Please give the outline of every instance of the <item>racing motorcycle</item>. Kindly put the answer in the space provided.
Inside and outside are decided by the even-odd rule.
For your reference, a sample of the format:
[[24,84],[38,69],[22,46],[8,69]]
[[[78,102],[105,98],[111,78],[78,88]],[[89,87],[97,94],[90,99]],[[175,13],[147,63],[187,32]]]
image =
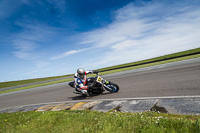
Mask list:
[[[100,76],[99,77],[99,72],[97,72],[95,77],[88,77],[87,80],[87,84],[85,85],[92,86],[88,88],[87,93],[89,94],[81,94],[83,95],[90,96],[97,95],[101,94],[106,90],[112,93],[115,93],[119,91],[119,87],[116,83],[109,81],[108,81],[104,79]],[[70,82],[69,81],[69,86],[73,87],[71,88],[75,88],[75,86],[74,81]]]

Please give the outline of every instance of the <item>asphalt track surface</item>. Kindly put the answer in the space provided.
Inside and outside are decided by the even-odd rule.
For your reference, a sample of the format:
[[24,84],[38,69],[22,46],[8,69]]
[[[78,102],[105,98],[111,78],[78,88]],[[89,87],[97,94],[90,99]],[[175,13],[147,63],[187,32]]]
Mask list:
[[104,99],[127,98],[153,97],[184,96],[196,96],[200,95],[200,58],[189,61],[184,61],[162,65],[151,67],[134,70],[107,75],[103,76],[106,80],[110,80],[116,83],[120,86],[120,91],[117,93],[112,93],[104,92],[104,94],[96,96],[90,98],[81,96],[82,95],[73,94],[74,89],[68,86],[68,82],[51,85],[15,92],[3,94],[0,94],[0,108],[5,107],[33,104],[53,102],[68,101],[87,100]]

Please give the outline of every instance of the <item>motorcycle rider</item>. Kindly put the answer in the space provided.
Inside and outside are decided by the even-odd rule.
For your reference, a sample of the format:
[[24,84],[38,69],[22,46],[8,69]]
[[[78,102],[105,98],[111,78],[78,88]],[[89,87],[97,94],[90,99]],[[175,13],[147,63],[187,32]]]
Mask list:
[[74,78],[75,91],[73,92],[76,94],[83,94],[88,95],[88,94],[87,90],[91,87],[93,86],[88,86],[87,84],[87,80],[86,75],[89,74],[98,73],[98,71],[85,71],[84,69],[80,68],[78,70],[77,68],[77,73],[75,73]]

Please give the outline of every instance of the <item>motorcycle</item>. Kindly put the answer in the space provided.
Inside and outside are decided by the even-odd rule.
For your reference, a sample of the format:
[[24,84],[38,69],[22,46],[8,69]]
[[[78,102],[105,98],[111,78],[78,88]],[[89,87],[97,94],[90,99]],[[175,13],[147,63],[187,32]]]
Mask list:
[[[119,91],[119,87],[116,83],[109,81],[108,81],[104,79],[100,76],[99,77],[99,72],[97,72],[95,77],[88,77],[87,80],[86,85],[90,86],[92,86],[88,88],[87,93],[88,94],[82,94],[88,96],[97,95],[101,94],[106,90],[112,93],[115,93]],[[72,86],[70,87],[75,88],[75,84],[73,80],[72,82],[69,82],[69,86]]]

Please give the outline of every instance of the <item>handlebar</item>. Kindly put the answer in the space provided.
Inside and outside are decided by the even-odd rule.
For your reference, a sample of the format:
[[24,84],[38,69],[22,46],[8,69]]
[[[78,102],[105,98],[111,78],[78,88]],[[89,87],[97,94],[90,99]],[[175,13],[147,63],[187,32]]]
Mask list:
[[99,73],[101,72],[97,72],[96,75],[99,76]]
[[93,71],[93,73],[97,74],[101,73],[98,71]]

